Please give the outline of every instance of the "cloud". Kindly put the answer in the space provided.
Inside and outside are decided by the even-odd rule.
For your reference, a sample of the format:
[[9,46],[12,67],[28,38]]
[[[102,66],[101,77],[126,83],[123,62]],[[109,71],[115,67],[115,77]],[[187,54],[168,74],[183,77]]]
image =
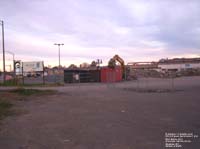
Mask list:
[[62,55],[64,59],[72,59],[88,60],[99,58],[108,59],[117,53],[129,61],[144,59],[175,56],[186,55],[198,55],[200,47],[200,8],[200,1],[196,0],[168,0],[164,1],[156,0],[151,0],[147,1],[143,0],[110,0],[106,1],[96,0],[91,1],[89,0],[57,0],[37,0],[33,1],[19,0],[9,0],[5,1],[0,1],[0,11],[1,17],[5,22],[6,48],[15,52],[20,58],[29,59],[36,59],[39,57],[48,61],[48,57],[52,61],[57,60],[57,48],[53,44],[56,42],[61,42],[65,44],[62,48]]

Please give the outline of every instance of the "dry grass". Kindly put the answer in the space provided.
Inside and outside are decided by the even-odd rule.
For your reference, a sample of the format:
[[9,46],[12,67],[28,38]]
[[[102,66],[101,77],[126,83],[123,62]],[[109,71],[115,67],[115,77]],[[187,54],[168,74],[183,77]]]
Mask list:
[[30,98],[29,97],[33,96],[37,96],[48,95],[56,93],[56,91],[52,90],[42,90],[32,89],[19,88],[15,89],[6,91],[0,91],[0,120],[1,120],[7,116],[18,113],[15,108],[16,101],[17,102],[25,101]]

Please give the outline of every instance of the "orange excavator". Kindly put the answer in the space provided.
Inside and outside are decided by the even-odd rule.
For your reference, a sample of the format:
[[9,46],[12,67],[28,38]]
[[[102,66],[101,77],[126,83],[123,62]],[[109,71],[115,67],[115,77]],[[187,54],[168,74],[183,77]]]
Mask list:
[[123,79],[125,76],[125,72],[126,74],[125,70],[126,72],[124,60],[118,55],[115,55],[114,57],[110,59],[108,63],[108,67],[113,68],[115,68],[116,64],[116,62],[117,60],[120,64],[122,69]]

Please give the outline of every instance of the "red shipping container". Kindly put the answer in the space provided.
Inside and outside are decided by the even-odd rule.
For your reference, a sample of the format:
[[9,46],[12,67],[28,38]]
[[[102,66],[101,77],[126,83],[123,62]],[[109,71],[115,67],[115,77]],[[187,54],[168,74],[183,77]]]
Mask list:
[[117,82],[122,81],[122,71],[121,67],[118,66],[113,69],[108,67],[102,67],[101,70],[101,82]]

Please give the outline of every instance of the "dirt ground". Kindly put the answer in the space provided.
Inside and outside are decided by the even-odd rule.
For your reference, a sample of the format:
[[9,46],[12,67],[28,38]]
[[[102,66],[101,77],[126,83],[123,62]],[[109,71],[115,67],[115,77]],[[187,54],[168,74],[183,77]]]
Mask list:
[[[188,78],[170,79],[142,79],[138,81],[125,82],[112,84],[70,84],[60,87],[52,87],[49,89],[58,90],[57,93],[50,95],[36,95],[27,97],[28,100],[17,102],[15,106],[24,111],[20,114],[10,116],[3,120],[0,126],[0,149],[165,149],[165,133],[192,133],[199,136],[197,139],[191,139],[192,143],[181,143],[183,149],[200,149],[200,78],[200,77],[186,77]],[[5,88],[0,88],[0,90],[5,90]]]

